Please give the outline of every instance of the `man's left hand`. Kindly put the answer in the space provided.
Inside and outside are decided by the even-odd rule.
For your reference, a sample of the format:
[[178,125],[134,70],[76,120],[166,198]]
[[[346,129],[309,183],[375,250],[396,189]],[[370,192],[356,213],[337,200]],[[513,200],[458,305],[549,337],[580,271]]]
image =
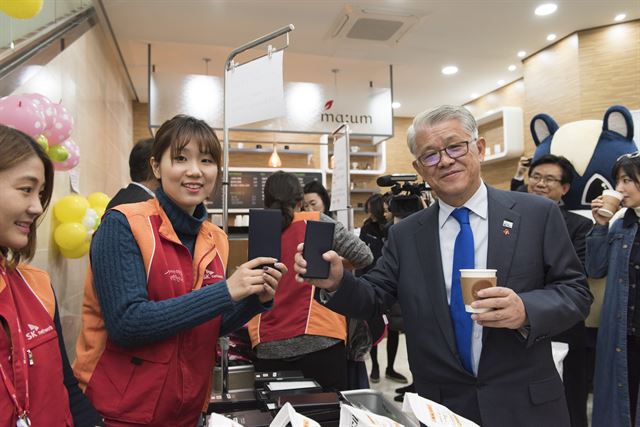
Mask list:
[[472,308],[492,308],[493,310],[483,313],[472,314],[471,318],[480,325],[484,327],[518,329],[524,326],[527,322],[526,310],[520,297],[510,288],[496,286],[496,287],[485,288],[478,292],[478,297],[483,298],[472,303]]

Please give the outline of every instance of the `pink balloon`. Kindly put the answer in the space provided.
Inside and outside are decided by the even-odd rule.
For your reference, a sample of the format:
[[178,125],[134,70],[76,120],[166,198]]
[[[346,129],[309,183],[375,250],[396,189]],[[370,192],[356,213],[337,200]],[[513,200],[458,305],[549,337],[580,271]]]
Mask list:
[[62,146],[66,148],[69,153],[69,157],[63,162],[54,162],[54,168],[59,171],[67,171],[75,167],[79,164],[80,158],[80,148],[70,139],[63,142]]
[[50,146],[61,144],[70,137],[73,126],[73,118],[66,108],[60,104],[52,104],[55,111],[55,115],[53,119],[53,124],[44,131],[44,135],[47,137]]
[[34,138],[43,133],[45,126],[45,121],[44,117],[30,98],[24,95],[11,95],[0,99],[0,124],[17,129],[29,135]]
[[43,115],[45,119],[45,130],[51,128],[54,124],[54,120],[56,116],[57,112],[55,105],[50,99],[43,95],[38,93],[23,94],[25,96],[32,100],[33,103],[39,110]]

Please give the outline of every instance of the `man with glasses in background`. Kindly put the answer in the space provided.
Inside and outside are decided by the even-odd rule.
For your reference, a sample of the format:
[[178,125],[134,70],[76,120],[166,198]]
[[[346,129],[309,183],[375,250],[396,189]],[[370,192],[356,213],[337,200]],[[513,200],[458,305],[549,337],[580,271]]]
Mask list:
[[[584,267],[586,247],[586,235],[592,228],[593,222],[584,216],[567,211],[561,198],[569,191],[573,177],[573,167],[567,158],[550,154],[538,158],[529,166],[527,192],[548,198],[559,205],[572,243],[577,255]],[[581,321],[565,331],[553,337],[552,340],[569,344],[569,351],[563,362],[563,381],[572,427],[587,427],[587,397],[588,393],[587,378],[587,347],[585,322]]]
[[[573,249],[557,204],[543,198],[521,193],[501,191],[485,185],[481,178],[480,164],[484,158],[486,142],[479,135],[474,117],[463,107],[444,106],[417,115],[408,131],[408,146],[415,158],[413,166],[438,196],[438,202],[392,227],[381,257],[373,269],[358,279],[343,269],[340,258],[331,250],[323,256],[331,265],[329,279],[308,281],[322,290],[319,297],[329,309],[357,318],[365,319],[381,314],[396,301],[400,303],[404,316],[409,361],[417,393],[446,406],[455,412],[485,427],[512,425],[521,427],[550,425],[562,427],[570,424],[562,383],[552,359],[550,337],[585,319],[592,300],[580,262]],[[481,290],[478,294],[482,299],[471,304],[476,308],[490,308],[488,312],[470,315],[463,310],[459,268],[497,269],[497,286]],[[295,269],[299,279],[307,271],[300,244],[296,258]]]

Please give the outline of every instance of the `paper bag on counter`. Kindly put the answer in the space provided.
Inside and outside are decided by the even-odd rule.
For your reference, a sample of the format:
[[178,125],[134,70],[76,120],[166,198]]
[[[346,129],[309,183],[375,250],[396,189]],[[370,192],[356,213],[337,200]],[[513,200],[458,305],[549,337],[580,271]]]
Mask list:
[[419,421],[429,427],[480,427],[471,421],[456,414],[444,406],[425,398],[421,397],[415,393],[405,393],[402,411],[414,414]]
[[359,409],[351,406],[343,404],[341,406],[339,427],[404,427],[403,425],[386,417],[378,415],[363,409]]
[[288,401],[280,410],[276,416],[271,423],[269,427],[286,427],[290,423],[292,427],[320,427],[320,425],[315,421],[296,412],[292,405]]
[[211,413],[208,420],[207,427],[243,427],[242,425],[229,418],[223,416],[215,413]]

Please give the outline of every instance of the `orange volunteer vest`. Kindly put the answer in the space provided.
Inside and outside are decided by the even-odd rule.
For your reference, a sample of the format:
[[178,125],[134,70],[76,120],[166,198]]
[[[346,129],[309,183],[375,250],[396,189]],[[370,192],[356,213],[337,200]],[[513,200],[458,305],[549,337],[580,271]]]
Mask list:
[[[147,426],[195,426],[203,407],[209,400],[211,375],[215,361],[215,353],[221,322],[220,316],[169,338],[153,343],[130,348],[119,347],[108,338],[99,304],[93,288],[90,270],[85,285],[81,332],[76,345],[77,358],[73,365],[74,372],[86,394],[110,426],[126,426],[143,424]],[[177,297],[204,286],[224,286],[225,266],[228,253],[228,242],[225,233],[210,222],[204,222],[197,237],[193,259],[176,234],[166,214],[155,198],[145,202],[121,205],[114,208],[126,216],[135,239],[141,251],[147,277],[148,298],[157,301]]]

